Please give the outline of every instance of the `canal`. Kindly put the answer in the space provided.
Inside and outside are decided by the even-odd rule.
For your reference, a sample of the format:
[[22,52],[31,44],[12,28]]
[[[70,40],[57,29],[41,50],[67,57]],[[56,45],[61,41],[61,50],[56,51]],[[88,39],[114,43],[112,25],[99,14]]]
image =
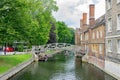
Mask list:
[[116,79],[115,79],[102,71],[94,66],[90,64],[86,63],[82,63],[80,58],[76,58],[75,59],[74,54],[70,54],[69,56],[66,56],[62,53],[60,53],[56,55],[53,59],[49,60],[46,62],[35,62],[30,65],[21,71],[17,74],[10,78],[9,80],[118,80]]

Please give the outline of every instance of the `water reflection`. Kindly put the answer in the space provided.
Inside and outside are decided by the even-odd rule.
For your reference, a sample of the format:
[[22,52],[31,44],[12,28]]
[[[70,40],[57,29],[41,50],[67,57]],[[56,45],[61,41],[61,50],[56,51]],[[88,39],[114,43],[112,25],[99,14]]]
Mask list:
[[75,73],[76,71],[76,76],[78,80],[118,80],[105,73],[96,67],[90,64],[86,63],[79,62],[80,60],[78,57],[75,62],[76,64],[75,63],[76,67],[75,69],[76,69]]
[[82,63],[79,58],[75,59],[77,58],[73,57],[73,54],[72,54],[68,56],[64,56],[64,54],[59,54],[54,57],[54,60],[46,62],[38,62],[38,63],[36,62],[32,64],[20,72],[10,79],[8,80],[117,80],[112,77],[106,74],[97,68],[91,65],[86,63]]

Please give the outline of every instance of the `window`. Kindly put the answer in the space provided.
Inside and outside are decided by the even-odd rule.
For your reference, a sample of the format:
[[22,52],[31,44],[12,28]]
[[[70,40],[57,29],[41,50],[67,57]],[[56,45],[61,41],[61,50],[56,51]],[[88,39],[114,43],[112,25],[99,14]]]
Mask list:
[[112,52],[112,45],[111,40],[108,40],[108,52]]
[[99,44],[99,53],[102,54],[102,44]]
[[95,44],[93,44],[93,50],[91,51],[95,52]]
[[92,47],[92,53],[94,49],[94,48],[93,44]]
[[95,52],[97,52],[98,51],[98,47],[96,43],[95,48]]
[[82,34],[81,36],[81,41],[82,39]]
[[118,39],[117,42],[117,50],[119,54],[120,52],[120,39]]
[[111,32],[112,28],[112,21],[110,17],[108,20],[108,32]]
[[102,39],[102,31],[100,31],[100,36]]
[[117,19],[117,30],[120,30],[120,14],[118,14]]
[[97,30],[97,38],[99,38],[99,32]]
[[107,0],[107,9],[109,10],[111,7],[111,0]]

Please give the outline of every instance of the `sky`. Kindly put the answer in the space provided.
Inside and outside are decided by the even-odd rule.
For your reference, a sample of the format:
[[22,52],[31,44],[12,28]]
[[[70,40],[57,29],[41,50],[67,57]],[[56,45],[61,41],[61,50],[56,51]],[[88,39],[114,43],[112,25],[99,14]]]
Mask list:
[[[61,21],[65,22],[68,26],[69,27],[71,27],[75,29],[75,28],[79,28],[80,26],[80,19],[82,19],[82,15],[84,11],[85,12],[88,13],[87,15],[89,15],[89,7],[90,4],[95,4],[95,19],[96,19],[103,15],[104,13],[105,15],[105,0],[55,0],[57,3],[58,8],[59,6],[59,10],[57,12],[53,12],[53,15],[57,21]],[[87,22],[88,24],[88,19]]]

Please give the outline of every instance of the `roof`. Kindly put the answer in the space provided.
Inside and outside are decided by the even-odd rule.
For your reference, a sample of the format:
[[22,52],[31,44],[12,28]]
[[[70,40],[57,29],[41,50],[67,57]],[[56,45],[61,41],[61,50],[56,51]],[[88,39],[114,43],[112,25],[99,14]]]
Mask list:
[[96,20],[94,26],[91,27],[92,29],[100,26],[101,25],[105,25],[105,20],[106,22],[105,18],[105,14],[103,15]]

